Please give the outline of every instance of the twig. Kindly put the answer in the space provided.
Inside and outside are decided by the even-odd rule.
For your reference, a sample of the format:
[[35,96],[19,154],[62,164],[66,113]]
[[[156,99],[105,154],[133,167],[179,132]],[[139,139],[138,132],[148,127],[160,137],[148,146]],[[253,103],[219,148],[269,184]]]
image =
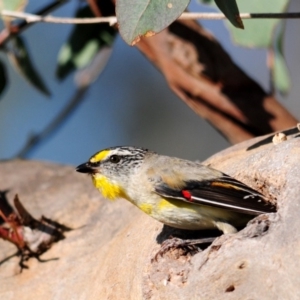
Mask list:
[[15,157],[20,158],[26,158],[29,153],[40,144],[48,137],[56,131],[67,119],[84,99],[84,97],[89,86],[85,86],[87,87],[80,88],[75,91],[75,95],[72,97],[70,101],[62,111],[43,131],[38,134],[34,134],[30,136],[24,146]]
[[[112,26],[117,23],[117,18],[114,16],[106,17],[84,18],[64,18],[49,16],[43,16],[31,14],[23,12],[10,11],[6,10],[2,10],[1,13],[2,16],[24,19],[29,23],[44,22],[48,23],[69,24],[83,24],[104,23],[108,23]],[[240,16],[243,19],[296,19],[300,18],[300,13],[241,13]],[[215,20],[226,19],[225,15],[221,13],[183,13],[178,19],[198,19]]]
[[[26,22],[26,19],[16,25],[13,25],[10,29],[4,28],[0,33],[0,46],[2,46],[14,35],[19,34],[33,24]],[[52,11],[58,8],[70,0],[58,0],[60,1],[55,1],[51,3],[50,3],[45,7],[41,9],[36,12],[36,15],[46,15],[50,13]]]
[[21,19],[25,19],[27,23],[31,23],[42,22],[49,23],[70,24],[83,24],[104,23],[108,23],[112,26],[117,23],[117,20],[115,16],[107,17],[84,18],[64,18],[49,16],[44,16],[36,15],[28,13],[3,10],[1,12],[1,16],[12,17]]
[[[300,12],[298,13],[240,13],[240,18],[243,19],[296,19],[300,18]],[[225,15],[221,13],[184,13],[178,18],[181,19],[200,19],[215,20],[226,19]]]
[[73,96],[62,110],[50,123],[44,130],[37,134],[32,134],[28,139],[26,143],[16,156],[16,157],[21,158],[26,158],[31,151],[38,146],[58,130],[67,120],[79,105],[83,101],[87,91],[92,84],[99,76],[106,64],[109,58],[112,51],[110,47],[103,47],[96,55],[90,63],[89,65],[84,68],[77,71],[75,77],[75,81],[77,88]]

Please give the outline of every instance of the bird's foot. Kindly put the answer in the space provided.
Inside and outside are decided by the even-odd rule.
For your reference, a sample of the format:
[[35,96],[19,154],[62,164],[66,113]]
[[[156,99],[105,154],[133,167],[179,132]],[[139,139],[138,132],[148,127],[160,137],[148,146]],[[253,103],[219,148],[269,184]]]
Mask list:
[[184,240],[179,238],[171,237],[170,238],[166,240],[161,244],[161,248],[160,249],[152,259],[151,262],[157,261],[158,257],[161,256],[161,257],[166,253],[171,250],[176,249],[180,249],[184,251],[184,255],[188,254],[193,255],[202,250],[196,245],[198,245],[212,243],[215,239],[215,237],[211,238],[193,239],[188,239]]

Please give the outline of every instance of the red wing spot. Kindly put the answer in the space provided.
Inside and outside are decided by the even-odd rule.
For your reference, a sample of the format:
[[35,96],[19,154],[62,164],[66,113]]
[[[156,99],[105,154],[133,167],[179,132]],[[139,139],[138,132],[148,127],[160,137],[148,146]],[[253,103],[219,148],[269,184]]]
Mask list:
[[187,199],[187,200],[192,202],[193,200],[192,201],[192,196],[190,192],[185,190],[182,190],[182,194],[185,199]]

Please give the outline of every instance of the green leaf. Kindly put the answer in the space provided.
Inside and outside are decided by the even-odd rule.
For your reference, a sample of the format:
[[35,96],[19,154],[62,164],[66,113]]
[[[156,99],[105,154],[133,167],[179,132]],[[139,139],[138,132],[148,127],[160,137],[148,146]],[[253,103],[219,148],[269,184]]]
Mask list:
[[242,20],[239,15],[239,10],[235,0],[215,0],[215,2],[218,7],[232,24],[233,25],[238,28],[243,29],[244,29],[244,26]]
[[[28,2],[27,0],[0,0],[0,10],[19,11],[23,11],[25,8]],[[8,26],[10,21],[14,19],[13,18],[4,16],[2,17],[6,26]]]
[[23,11],[28,2],[27,0],[0,0],[0,8],[5,10],[16,11]]
[[[272,41],[272,34],[274,29],[277,24],[282,21],[279,19],[253,19],[249,20],[243,20],[246,30],[241,31],[231,26],[227,26],[230,31],[233,39],[236,44],[246,47],[260,47],[267,48],[271,45]],[[239,11],[243,13],[276,13],[285,12],[288,4],[290,0],[272,0],[271,2],[268,0],[238,0]],[[212,0],[198,0],[202,3],[212,5],[210,6],[215,6]]]
[[[261,47],[262,48],[272,48],[274,43],[274,35],[275,27],[283,23],[283,21],[279,19],[254,19],[250,20],[244,20],[246,30],[241,31],[231,26],[228,27],[232,34],[233,39],[235,43],[241,46],[255,48]],[[280,33],[277,37],[273,51],[274,55],[274,59],[271,72],[272,80],[275,86],[282,94],[286,94],[291,86],[290,82],[289,73],[285,61],[282,48],[284,28],[283,25]],[[271,6],[269,0],[238,0],[240,11],[251,13],[278,13],[285,12],[288,4],[290,0],[272,0]],[[214,6],[211,0],[199,0],[203,3]]]
[[278,53],[277,53],[274,58],[274,83],[277,89],[283,94],[287,94],[290,89],[291,84],[290,81],[289,73],[284,57]]
[[8,54],[10,60],[17,71],[27,79],[27,81],[31,84],[38,90],[44,94],[50,97],[50,92],[43,81],[40,75],[33,65],[25,44],[23,40],[19,35],[11,39],[10,44],[12,47]]
[[275,86],[283,95],[287,94],[290,88],[291,84],[290,80],[289,73],[284,56],[283,49],[283,40],[284,26],[281,26],[280,31],[275,42],[274,49],[274,63],[272,75],[273,75],[273,81],[275,85]]
[[[111,46],[117,33],[115,29],[108,24],[104,23],[100,23],[98,24],[88,24],[90,25],[82,24],[76,25],[70,35],[67,42],[62,47],[58,55],[58,63],[56,71],[56,75],[59,79],[63,79],[73,71],[78,69],[83,68],[89,64],[102,47],[107,46]],[[87,5],[77,11],[76,16],[77,18],[94,17],[93,13]]]
[[6,86],[7,82],[7,77],[5,65],[4,65],[1,60],[0,63],[0,94],[2,94]]
[[[269,47],[272,42],[272,35],[274,28],[282,21],[279,19],[254,19],[250,20],[244,20],[244,23],[246,30],[242,31],[236,29],[231,26],[229,28],[232,34],[233,40],[239,45],[247,47]],[[239,7],[241,12],[258,13],[279,13],[285,11],[289,0],[272,0],[272,4],[269,0],[239,0]]]
[[119,27],[119,31],[122,37],[128,45],[133,45],[138,42],[141,36],[151,36],[161,31],[169,25],[183,13],[189,3],[189,0],[118,0],[116,4],[116,11]]

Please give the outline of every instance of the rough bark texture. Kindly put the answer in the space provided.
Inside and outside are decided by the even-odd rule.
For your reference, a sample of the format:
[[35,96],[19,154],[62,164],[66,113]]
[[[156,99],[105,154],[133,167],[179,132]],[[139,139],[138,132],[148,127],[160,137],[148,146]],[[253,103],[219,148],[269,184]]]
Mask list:
[[[300,239],[297,233],[300,226],[300,189],[299,180],[300,138],[291,138],[277,145],[271,144],[262,146],[250,151],[244,150],[255,141],[248,141],[228,149],[214,156],[206,162],[270,196],[278,201],[279,210],[277,214],[263,215],[250,222],[245,229],[234,235],[221,236],[207,249],[192,256],[183,254],[181,250],[171,250],[154,262],[150,260],[161,246],[156,242],[163,240],[162,225],[139,211],[124,200],[112,202],[102,199],[100,195],[92,186],[90,178],[76,173],[72,167],[29,161],[9,161],[0,163],[1,189],[10,189],[8,196],[11,200],[16,192],[32,216],[38,217],[43,214],[75,229],[66,234],[66,239],[56,244],[41,257],[45,259],[58,258],[44,263],[31,259],[28,263],[29,269],[19,273],[18,258],[13,258],[0,265],[0,299],[15,299],[208,299],[299,299],[300,291]],[[15,251],[14,246],[4,241],[0,241],[0,261]]]

